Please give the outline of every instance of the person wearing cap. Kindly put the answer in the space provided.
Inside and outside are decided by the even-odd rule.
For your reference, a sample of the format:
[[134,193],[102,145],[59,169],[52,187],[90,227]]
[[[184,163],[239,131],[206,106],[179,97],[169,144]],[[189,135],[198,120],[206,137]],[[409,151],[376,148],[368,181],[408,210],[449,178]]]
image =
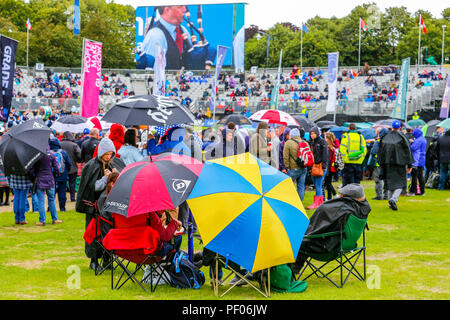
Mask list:
[[283,152],[283,163],[286,171],[285,173],[291,177],[294,182],[296,182],[297,191],[301,200],[303,201],[305,192],[305,182],[307,171],[307,167],[299,167],[296,161],[298,154],[300,146],[307,146],[307,143],[301,139],[300,132],[298,129],[294,128],[288,132],[288,138],[284,145]]
[[[305,235],[314,235],[337,231],[340,231],[341,226],[345,224],[349,216],[353,215],[361,219],[366,219],[371,211],[371,207],[365,196],[363,187],[359,184],[353,183],[338,189],[339,197],[326,201],[317,208],[311,217]],[[323,254],[336,251],[340,244],[340,234],[324,238],[304,238],[303,240],[295,263],[291,264],[290,266],[294,274],[297,274],[302,268],[308,257],[302,253],[307,252],[317,254]]]
[[398,211],[397,203],[402,190],[407,188],[407,173],[411,172],[414,161],[410,147],[410,143],[401,131],[401,124],[399,120],[395,120],[392,124],[392,130],[381,139],[377,156],[381,168],[381,175],[385,182],[388,193],[389,208],[395,211]]
[[99,129],[95,128],[94,128],[89,132],[89,136],[88,139],[83,142],[81,146],[81,152],[82,160],[85,164],[86,163],[91,159],[93,158],[93,155],[100,141]]

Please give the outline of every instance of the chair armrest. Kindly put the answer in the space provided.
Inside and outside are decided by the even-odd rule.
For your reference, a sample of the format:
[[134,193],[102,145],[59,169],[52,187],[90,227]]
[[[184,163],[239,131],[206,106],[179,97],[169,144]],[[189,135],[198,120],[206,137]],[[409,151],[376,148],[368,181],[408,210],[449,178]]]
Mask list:
[[335,232],[321,233],[323,234],[309,235],[305,235],[304,238],[306,239],[323,238],[331,236],[338,235],[342,232],[339,231],[333,231]]

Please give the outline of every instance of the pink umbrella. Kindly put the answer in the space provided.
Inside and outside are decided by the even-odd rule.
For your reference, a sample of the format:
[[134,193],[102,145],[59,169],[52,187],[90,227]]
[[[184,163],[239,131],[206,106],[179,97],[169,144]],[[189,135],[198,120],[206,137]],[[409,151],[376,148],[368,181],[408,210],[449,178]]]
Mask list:
[[280,124],[288,126],[291,125],[295,126],[299,126],[299,124],[295,119],[294,117],[287,113],[279,110],[260,110],[252,115],[249,119],[256,121],[264,121],[269,123]]

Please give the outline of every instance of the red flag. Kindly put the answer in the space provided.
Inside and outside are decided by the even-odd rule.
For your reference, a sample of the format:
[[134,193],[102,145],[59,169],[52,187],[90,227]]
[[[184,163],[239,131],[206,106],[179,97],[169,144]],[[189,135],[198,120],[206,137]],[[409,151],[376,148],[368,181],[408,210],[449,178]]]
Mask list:
[[422,28],[424,33],[427,33],[427,30],[422,17],[420,14],[420,25]]
[[26,23],[26,27],[30,32],[32,29],[32,28],[31,24],[29,20],[29,18],[28,18]]
[[366,24],[362,18],[360,18],[360,29],[363,29],[363,31],[369,31],[369,32],[371,31],[367,24]]

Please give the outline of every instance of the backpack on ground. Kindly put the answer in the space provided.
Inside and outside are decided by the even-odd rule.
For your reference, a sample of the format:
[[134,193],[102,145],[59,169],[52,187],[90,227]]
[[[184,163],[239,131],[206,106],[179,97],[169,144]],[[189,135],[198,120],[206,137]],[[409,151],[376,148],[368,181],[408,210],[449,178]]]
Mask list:
[[59,151],[55,151],[54,154],[59,165],[59,175],[63,174],[65,170],[65,163],[63,155],[61,150],[57,150]]
[[183,251],[180,251],[175,254],[171,263],[167,270],[170,280],[170,286],[177,288],[181,288],[199,289],[203,285],[205,281],[205,277],[202,271],[197,267],[188,259],[188,255]]
[[435,189],[437,189],[439,185],[439,181],[440,175],[437,173],[431,173],[425,185],[426,188]]
[[296,163],[300,168],[307,167],[312,167],[314,163],[314,157],[312,152],[309,146],[306,142],[303,141],[298,144],[299,146],[298,152],[297,159],[295,159]]
[[338,171],[342,171],[344,169],[345,165],[342,155],[342,154],[339,149],[340,148],[335,148],[335,167]]

